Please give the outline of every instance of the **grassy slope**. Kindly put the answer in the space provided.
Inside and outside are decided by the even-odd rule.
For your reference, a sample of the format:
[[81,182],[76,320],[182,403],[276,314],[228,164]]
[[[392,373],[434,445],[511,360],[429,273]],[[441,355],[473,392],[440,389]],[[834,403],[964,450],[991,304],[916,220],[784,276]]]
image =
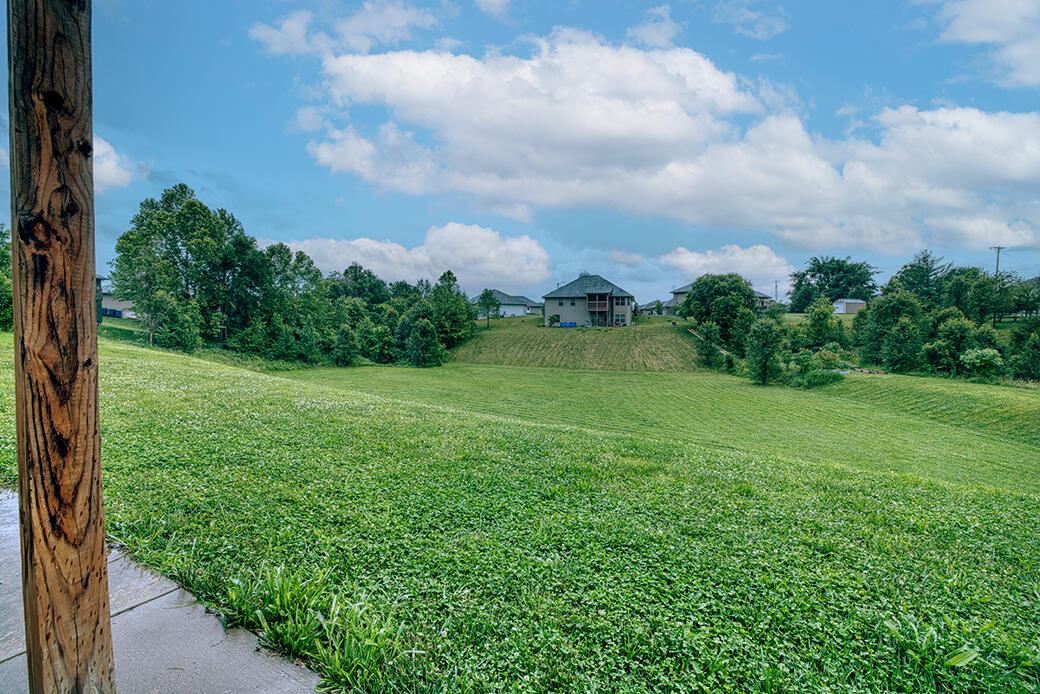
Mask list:
[[[596,432],[604,441],[621,432],[675,442],[714,446],[757,454],[967,484],[983,484],[1034,494],[1040,493],[1040,439],[1035,426],[1040,391],[908,377],[849,376],[845,384],[812,391],[754,386],[745,379],[712,372],[680,373],[630,373],[461,364],[451,364],[441,369],[421,370],[378,368],[303,370],[291,376],[300,380],[475,413],[488,413],[533,422],[566,424]],[[945,388],[955,405],[920,416],[909,411],[915,402],[940,402]]]
[[[106,341],[102,345],[102,416],[106,501],[110,532],[135,554],[218,604],[243,606],[238,596],[263,564],[295,566],[302,574],[328,571],[319,589],[365,607],[393,627],[393,651],[377,672],[364,649],[328,674],[390,672],[410,690],[446,688],[453,691],[1038,691],[1040,637],[1040,501],[991,460],[966,476],[955,472],[992,433],[983,421],[947,441],[949,482],[919,480],[913,459],[892,460],[892,475],[756,452],[761,434],[751,418],[744,423],[751,450],[597,430],[587,417],[581,428],[539,426],[524,417],[459,413],[342,390],[346,386],[388,393],[386,374],[405,374],[426,397],[434,375],[447,377],[436,400],[468,409],[509,398],[509,388],[472,391],[473,380],[525,378],[523,401],[538,370],[454,366],[444,370],[368,369],[321,372],[334,389]],[[644,374],[644,404],[659,396],[653,380],[687,378],[680,390],[706,406],[747,397],[759,420],[779,420],[824,396],[779,389],[726,390],[738,383],[712,375]],[[10,336],[0,343],[1,437],[8,472],[14,465]],[[339,627],[334,640],[359,644],[372,632],[368,622]],[[771,429],[777,447],[807,444],[796,426]],[[965,645],[982,655],[962,669],[943,665]],[[635,374],[578,373],[589,388],[601,377],[636,378]],[[867,459],[862,440],[850,442],[849,461]],[[767,408],[765,396],[802,397]],[[544,380],[558,383],[562,371],[542,370]],[[897,428],[897,417],[868,424]],[[450,379],[459,384],[459,397],[451,399]],[[270,599],[260,605],[274,624]]]
[[679,326],[673,326],[670,319],[659,317],[640,318],[635,325],[623,328],[544,328],[541,315],[494,320],[490,330],[479,329],[474,337],[452,353],[452,360],[461,363],[503,364],[580,369],[603,369],[625,371],[682,371],[692,369],[696,354],[692,337]]

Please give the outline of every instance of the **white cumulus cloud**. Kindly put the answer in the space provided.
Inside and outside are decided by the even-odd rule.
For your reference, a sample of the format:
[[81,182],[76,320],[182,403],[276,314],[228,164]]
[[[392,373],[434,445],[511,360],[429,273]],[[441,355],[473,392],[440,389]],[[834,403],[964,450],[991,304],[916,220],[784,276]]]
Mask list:
[[93,147],[94,183],[96,193],[103,193],[129,185],[132,181],[146,176],[148,172],[148,167],[135,161],[129,157],[118,153],[110,143],[95,134]]
[[276,55],[298,55],[312,51],[312,44],[307,34],[314,15],[308,10],[299,10],[284,17],[276,26],[260,23],[254,24],[249,31],[250,36],[262,44],[267,52]]
[[[474,291],[484,286],[530,287],[549,277],[549,256],[537,241],[526,235],[510,237],[486,227],[451,222],[444,225],[431,227],[427,232],[423,244],[409,248],[390,240],[313,238],[286,242],[292,249],[305,251],[323,271],[340,271],[356,261],[383,278],[392,281],[403,279],[413,282],[422,278],[434,280],[445,270],[452,270],[466,289]],[[274,241],[266,240],[260,243],[267,246]]]
[[261,43],[268,53],[296,55],[314,52],[323,54],[339,49],[367,52],[377,45],[390,44],[411,40],[415,29],[428,29],[437,24],[437,19],[429,10],[408,5],[400,0],[366,0],[357,12],[348,17],[323,22],[328,30],[313,30],[314,14],[306,9],[288,14],[275,25],[256,23],[249,29],[250,36]]
[[942,27],[941,39],[950,42],[990,46],[989,57],[997,68],[995,79],[1006,86],[1027,87],[1040,85],[1040,3],[1036,0],[940,0],[939,21]]
[[[631,45],[614,45],[586,32],[562,28],[534,40],[528,56],[493,51],[479,57],[445,51],[332,52],[322,59],[322,103],[300,120],[319,129],[307,148],[317,162],[334,172],[356,176],[380,188],[413,194],[452,193],[471,197],[481,209],[527,221],[537,209],[601,208],[680,219],[694,226],[765,230],[805,248],[866,248],[902,254],[936,239],[958,239],[964,245],[977,244],[992,228],[971,220],[989,219],[1007,229],[1009,237],[1029,240],[1040,223],[1040,206],[1034,194],[1040,184],[1040,113],[987,112],[953,105],[928,109],[906,106],[863,115],[850,135],[835,141],[809,131],[798,113],[798,95],[779,84],[751,80],[720,69],[703,55],[687,48],[646,49]],[[360,105],[385,109],[385,120],[374,128],[350,119],[352,109]]]
[[704,274],[718,274],[737,273],[750,281],[755,288],[771,295],[774,289],[774,281],[779,281],[780,292],[785,294],[789,287],[789,275],[797,269],[784,258],[778,255],[768,246],[759,244],[745,248],[735,244],[729,244],[716,249],[699,252],[680,247],[660,257],[659,262],[668,267],[680,271],[685,279],[682,283],[692,281]]
[[630,28],[627,32],[628,37],[647,46],[659,48],[665,48],[673,45],[674,41],[680,30],[680,26],[671,18],[671,11],[668,3],[647,10],[645,21],[638,26]]

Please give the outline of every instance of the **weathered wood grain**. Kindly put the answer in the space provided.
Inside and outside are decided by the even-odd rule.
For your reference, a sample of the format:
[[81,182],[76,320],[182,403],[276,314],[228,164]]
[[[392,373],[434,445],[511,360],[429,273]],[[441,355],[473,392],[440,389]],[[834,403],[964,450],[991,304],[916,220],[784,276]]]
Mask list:
[[114,692],[114,684],[100,468],[92,151],[92,97],[89,0],[8,0],[11,206],[18,453],[23,586],[30,688],[32,692]]

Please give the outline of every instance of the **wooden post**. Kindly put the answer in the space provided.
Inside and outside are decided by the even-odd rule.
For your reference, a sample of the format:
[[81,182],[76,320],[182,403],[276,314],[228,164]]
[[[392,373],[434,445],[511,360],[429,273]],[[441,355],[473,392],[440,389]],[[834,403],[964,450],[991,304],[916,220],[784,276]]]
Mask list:
[[17,438],[23,591],[30,692],[115,692],[100,467],[92,150],[91,0],[8,0],[10,146]]

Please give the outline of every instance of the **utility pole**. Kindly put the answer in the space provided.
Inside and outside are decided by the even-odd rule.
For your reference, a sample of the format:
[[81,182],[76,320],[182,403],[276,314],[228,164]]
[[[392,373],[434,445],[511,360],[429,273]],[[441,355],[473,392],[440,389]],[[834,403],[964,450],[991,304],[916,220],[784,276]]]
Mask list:
[[779,302],[778,297],[778,280],[774,280],[774,301],[778,303]]
[[992,321],[992,324],[995,329],[997,322],[997,320],[1000,285],[999,266],[1000,252],[1008,247],[996,245],[989,248],[996,251],[996,262],[994,280],[995,291],[994,298],[994,309]]
[[995,277],[999,277],[999,263],[1000,255],[1001,251],[1006,249],[1007,247],[997,245],[989,247],[990,250],[996,251],[996,258]]
[[28,680],[31,694],[87,693],[109,694],[115,691],[101,479],[98,409],[98,369],[95,279],[91,43],[91,0],[8,0],[9,111],[16,417],[22,576]]

